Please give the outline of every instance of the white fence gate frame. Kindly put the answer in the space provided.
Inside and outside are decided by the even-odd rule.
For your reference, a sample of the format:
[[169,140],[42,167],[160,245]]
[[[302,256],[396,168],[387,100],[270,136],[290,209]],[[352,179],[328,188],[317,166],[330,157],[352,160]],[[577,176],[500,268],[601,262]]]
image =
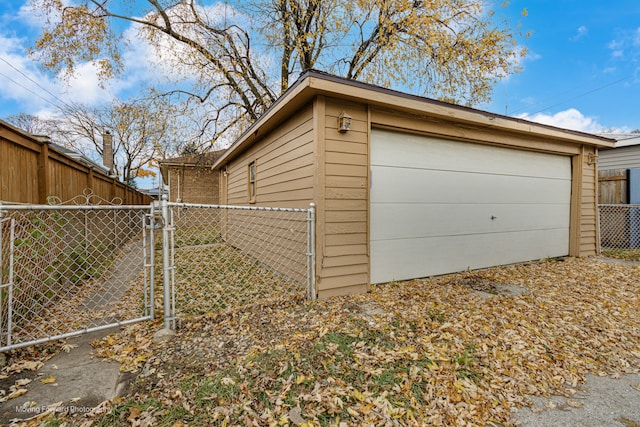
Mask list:
[[152,319],[154,318],[154,233],[156,229],[154,206],[92,205],[73,206],[0,204],[0,352],[29,346]]

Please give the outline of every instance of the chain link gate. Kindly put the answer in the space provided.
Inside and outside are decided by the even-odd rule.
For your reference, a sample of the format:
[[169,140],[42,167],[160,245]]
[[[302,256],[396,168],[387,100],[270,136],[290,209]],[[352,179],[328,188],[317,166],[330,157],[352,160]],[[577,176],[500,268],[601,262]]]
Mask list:
[[163,237],[167,242],[163,247],[163,264],[165,283],[165,301],[171,300],[171,306],[165,305],[165,328],[174,328],[176,316],[219,313],[252,305],[315,298],[314,267],[314,246],[315,212],[313,204],[307,209],[192,204],[161,201],[165,226]]
[[87,205],[81,206],[22,205],[0,205],[0,351],[4,351],[64,338],[153,318],[154,240],[155,220],[152,206]]

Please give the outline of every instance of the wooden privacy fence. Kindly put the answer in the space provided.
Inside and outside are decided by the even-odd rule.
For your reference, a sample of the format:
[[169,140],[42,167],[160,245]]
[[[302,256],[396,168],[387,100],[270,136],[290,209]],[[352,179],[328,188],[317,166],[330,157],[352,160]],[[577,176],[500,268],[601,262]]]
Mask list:
[[48,142],[43,141],[0,120],[0,201],[33,204],[46,204],[48,196],[56,196],[61,200],[69,200],[83,193],[86,188],[92,189],[94,195],[107,200],[120,198],[125,205],[148,205],[152,199],[148,196],[121,182],[102,171],[80,161],[51,146]]
[[602,170],[598,172],[598,204],[624,204],[629,203],[628,196],[628,169],[612,169],[610,170]]

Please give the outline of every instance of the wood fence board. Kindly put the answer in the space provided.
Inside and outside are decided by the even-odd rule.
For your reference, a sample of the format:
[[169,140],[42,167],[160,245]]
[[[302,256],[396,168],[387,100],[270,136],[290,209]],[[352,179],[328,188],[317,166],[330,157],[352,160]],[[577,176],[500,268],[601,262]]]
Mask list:
[[115,197],[121,197],[123,204],[136,205],[146,205],[152,202],[151,197],[105,175],[103,171],[91,167],[57,150],[47,143],[0,120],[0,201],[31,204],[47,204],[47,196],[55,196],[64,201],[83,194],[84,189],[91,189],[96,196],[106,200],[111,200]]

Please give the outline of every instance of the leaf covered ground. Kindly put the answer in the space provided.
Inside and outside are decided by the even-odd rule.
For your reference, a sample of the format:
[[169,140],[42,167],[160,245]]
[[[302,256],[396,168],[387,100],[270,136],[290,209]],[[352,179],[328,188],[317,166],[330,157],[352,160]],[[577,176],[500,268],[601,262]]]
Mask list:
[[183,318],[176,337],[171,341],[155,345],[151,337],[162,325],[148,322],[129,327],[96,343],[97,354],[116,360],[137,376],[126,396],[107,403],[100,411],[66,419],[62,413],[49,421],[56,424],[107,426],[263,425],[336,426],[367,425],[511,425],[513,408],[529,405],[528,395],[573,394],[587,373],[615,376],[640,371],[640,266],[605,263],[597,260],[568,258],[561,262],[549,260],[372,287],[368,294],[317,301],[290,302],[277,300],[221,315],[209,314]]

